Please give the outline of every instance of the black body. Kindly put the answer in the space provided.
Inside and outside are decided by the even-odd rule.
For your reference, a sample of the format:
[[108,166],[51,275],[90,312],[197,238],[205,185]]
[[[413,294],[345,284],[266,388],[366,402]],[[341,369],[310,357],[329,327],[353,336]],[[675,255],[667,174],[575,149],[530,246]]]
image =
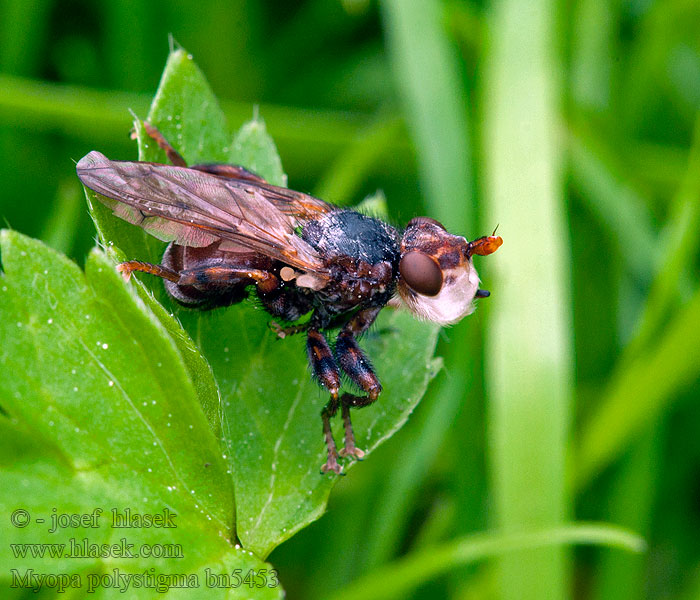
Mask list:
[[[177,282],[165,279],[165,288],[173,298],[185,306],[202,309],[209,309],[228,306],[244,300],[252,290],[263,306],[273,317],[292,323],[313,310],[312,322],[316,327],[324,329],[331,324],[338,326],[344,314],[348,318],[358,309],[385,305],[395,292],[400,252],[400,235],[396,229],[378,219],[345,209],[337,209],[305,224],[298,235],[323,257],[328,268],[330,281],[319,291],[295,285],[295,281],[285,282],[279,275],[286,264],[255,252],[235,254],[235,271],[230,270],[232,253],[219,250],[212,246],[197,248],[170,243],[164,255],[162,266],[181,274]],[[255,289],[250,286],[257,282],[246,273],[240,273],[240,269],[248,271],[263,271],[273,274],[280,282],[271,290],[259,286]]]

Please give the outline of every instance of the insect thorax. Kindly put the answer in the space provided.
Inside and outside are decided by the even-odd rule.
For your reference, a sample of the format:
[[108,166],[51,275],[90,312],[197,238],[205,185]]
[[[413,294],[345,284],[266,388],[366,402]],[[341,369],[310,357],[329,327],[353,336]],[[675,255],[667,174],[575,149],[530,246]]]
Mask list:
[[302,230],[301,237],[316,249],[324,259],[346,256],[372,264],[386,261],[393,264],[398,258],[400,241],[398,232],[391,226],[377,219],[349,210],[338,210],[327,213],[321,218],[308,222]]
[[385,303],[393,293],[398,270],[400,247],[399,233],[393,227],[377,219],[349,210],[339,210],[328,213],[319,219],[308,222],[300,235],[319,252],[331,271],[333,281],[322,293],[328,308],[333,312],[341,312],[358,305],[371,304],[377,305]]

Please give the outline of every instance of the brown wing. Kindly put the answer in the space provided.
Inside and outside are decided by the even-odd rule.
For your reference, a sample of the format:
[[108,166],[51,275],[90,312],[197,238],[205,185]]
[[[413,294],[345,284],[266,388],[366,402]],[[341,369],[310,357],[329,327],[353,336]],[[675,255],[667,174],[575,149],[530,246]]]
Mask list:
[[286,188],[274,186],[266,182],[264,183],[254,183],[264,194],[267,199],[274,204],[279,211],[286,215],[302,221],[319,217],[320,215],[337,209],[337,207],[322,200],[306,194]]
[[220,249],[233,251],[252,250],[274,258],[300,270],[312,273],[326,280],[327,271],[319,254],[295,233],[295,228],[325,205],[325,210],[333,209],[332,205],[300,193],[266,184],[221,177],[193,169],[152,163],[111,161],[99,152],[92,151],[77,164],[77,173],[84,185],[101,195],[100,200],[112,209],[115,215],[142,228],[159,239],[187,246],[202,247],[223,239]]
[[238,165],[215,163],[205,163],[191,166],[191,168],[240,182],[245,182],[259,188],[265,196],[269,200],[284,214],[303,220],[316,218],[322,214],[337,209],[338,207],[312,196],[286,188],[272,185],[258,175]]

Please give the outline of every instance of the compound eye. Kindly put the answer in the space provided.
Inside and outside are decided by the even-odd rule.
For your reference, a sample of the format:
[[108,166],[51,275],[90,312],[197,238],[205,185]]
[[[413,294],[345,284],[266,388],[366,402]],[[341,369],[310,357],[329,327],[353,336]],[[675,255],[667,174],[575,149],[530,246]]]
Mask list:
[[412,251],[405,254],[401,259],[399,265],[399,272],[406,284],[418,294],[428,296],[436,296],[440,291],[443,281],[442,271],[434,259],[428,255],[417,251]]

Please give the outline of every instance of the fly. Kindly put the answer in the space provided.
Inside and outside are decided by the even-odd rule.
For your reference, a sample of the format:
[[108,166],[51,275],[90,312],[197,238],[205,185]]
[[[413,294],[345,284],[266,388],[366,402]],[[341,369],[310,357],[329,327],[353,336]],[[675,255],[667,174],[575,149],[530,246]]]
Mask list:
[[[159,265],[134,260],[117,265],[126,280],[135,270],[163,278],[167,293],[184,306],[202,309],[230,306],[254,293],[268,314],[286,324],[270,323],[279,338],[305,331],[308,358],[314,377],[331,395],[320,416],[328,455],[321,472],[341,473],[340,457],[362,458],[365,454],[356,444],[349,410],[371,405],[383,390],[378,378],[356,339],[370,327],[383,307],[393,300],[404,304],[415,316],[444,325],[452,324],[474,311],[474,299],[490,295],[480,287],[472,256],[492,254],[503,242],[495,233],[472,241],[448,232],[440,222],[427,217],[414,217],[402,231],[382,221],[293,190],[275,186],[241,166],[207,163],[190,167],[154,126],[144,123],[146,131],[166,153],[172,165],[143,162],[111,161],[97,151],[90,152],[77,164],[77,175],[115,214],[161,240],[170,242]],[[331,419],[340,410],[344,427],[344,448],[338,451],[331,429]],[[340,393],[342,371],[363,394]],[[326,338],[329,330],[339,329],[333,349]]]

